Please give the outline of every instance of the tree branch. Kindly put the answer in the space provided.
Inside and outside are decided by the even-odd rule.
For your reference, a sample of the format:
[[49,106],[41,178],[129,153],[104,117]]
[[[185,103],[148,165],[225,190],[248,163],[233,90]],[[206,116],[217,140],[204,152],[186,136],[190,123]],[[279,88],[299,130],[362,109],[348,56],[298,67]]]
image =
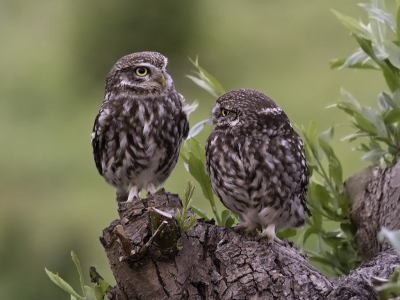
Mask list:
[[[292,244],[286,241],[286,247],[275,244],[269,245],[263,240],[256,242],[253,237],[246,237],[229,229],[217,226],[212,222],[201,219],[185,234],[178,233],[175,237],[182,247],[179,251],[176,246],[163,249],[157,244],[147,242],[159,239],[153,233],[150,217],[150,211],[162,211],[161,215],[170,215],[175,216],[176,210],[181,208],[181,202],[178,196],[168,193],[161,193],[130,203],[119,203],[119,210],[120,219],[115,221],[103,231],[101,241],[107,254],[117,285],[107,294],[111,300],[152,299],[340,299],[378,299],[370,283],[370,276],[387,278],[400,263],[400,256],[392,250],[385,250],[377,254],[347,276],[335,281],[327,278],[308,263],[307,257],[299,252]],[[375,182],[383,183],[383,179],[377,175],[370,180],[365,180],[366,187],[373,187]],[[134,249],[129,255],[126,250],[126,242],[120,242],[122,228],[130,244],[129,249]],[[364,210],[376,202],[371,195],[364,199]],[[133,255],[147,243],[148,247],[144,256]],[[390,173],[394,181],[395,168],[377,173],[386,176]],[[345,188],[352,186],[349,181]],[[376,240],[376,236],[368,240]],[[175,226],[170,224],[170,230]]]

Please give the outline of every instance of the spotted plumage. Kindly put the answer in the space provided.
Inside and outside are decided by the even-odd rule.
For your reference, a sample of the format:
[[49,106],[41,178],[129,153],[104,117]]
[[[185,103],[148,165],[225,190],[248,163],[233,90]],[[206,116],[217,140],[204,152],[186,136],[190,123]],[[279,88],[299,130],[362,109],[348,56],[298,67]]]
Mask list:
[[229,92],[220,97],[216,102],[212,112],[214,128],[206,143],[206,163],[213,190],[227,208],[238,214],[241,222],[235,229],[251,232],[263,228],[267,229],[258,238],[267,238],[272,241],[281,242],[275,235],[275,228],[279,230],[289,227],[298,227],[303,225],[305,221],[305,212],[309,213],[306,203],[307,186],[309,173],[306,164],[302,140],[292,127],[288,118],[281,108],[273,101],[265,95],[256,91],[247,89],[242,89]]
[[188,116],[193,107],[186,104],[182,96],[176,92],[172,78],[166,71],[167,63],[167,58],[157,52],[141,52],[131,54],[123,57],[115,64],[106,79],[105,92],[103,103],[95,120],[92,136],[93,153],[97,169],[107,182],[117,188],[117,200],[126,200],[131,201],[140,194],[141,189],[145,188],[149,192],[154,193],[156,187],[163,183],[170,175],[178,159],[181,143],[187,137],[189,129]]

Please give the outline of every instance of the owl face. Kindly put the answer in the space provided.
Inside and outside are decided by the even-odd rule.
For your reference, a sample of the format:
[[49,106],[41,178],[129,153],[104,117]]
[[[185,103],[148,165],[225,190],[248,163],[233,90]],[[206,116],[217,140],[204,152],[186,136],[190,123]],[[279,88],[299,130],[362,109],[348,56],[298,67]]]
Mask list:
[[144,94],[159,95],[165,93],[174,89],[174,85],[170,75],[166,72],[167,62],[166,57],[156,52],[138,52],[122,57],[114,66],[107,77],[106,84],[106,90],[114,90],[121,91],[128,90],[138,94]]
[[283,111],[275,102],[265,95],[256,91],[248,89],[241,89],[229,92],[220,97],[216,102],[212,112],[212,116],[214,127],[214,129],[218,129],[225,130],[229,128],[254,127],[252,128],[268,127],[269,125],[274,126],[274,123],[278,123],[284,121],[288,121],[287,117]]

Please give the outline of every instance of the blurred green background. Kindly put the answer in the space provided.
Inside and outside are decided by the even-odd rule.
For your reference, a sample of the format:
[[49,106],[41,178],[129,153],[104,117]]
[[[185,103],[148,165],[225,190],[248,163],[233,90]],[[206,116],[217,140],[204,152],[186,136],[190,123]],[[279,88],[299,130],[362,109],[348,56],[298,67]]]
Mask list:
[[[0,168],[0,288],[3,299],[70,299],[67,295],[47,278],[43,267],[58,273],[74,286],[78,287],[78,277],[69,252],[74,249],[81,262],[88,283],[88,267],[95,264],[104,278],[114,283],[107,259],[98,238],[104,228],[117,217],[114,189],[106,184],[97,172],[92,156],[90,138],[93,122],[102,101],[105,77],[112,66],[121,56],[134,52],[148,50],[161,52],[169,58],[169,71],[174,79],[177,90],[184,95],[188,102],[199,101],[199,108],[190,118],[191,125],[209,117],[214,99],[184,76],[194,69],[188,59],[199,56],[200,65],[220,80],[226,90],[245,87],[256,89],[272,97],[286,112],[293,124],[302,125],[314,119],[321,130],[336,123],[337,139],[350,131],[345,115],[336,109],[323,109],[338,99],[340,87],[344,87],[355,95],[363,104],[375,106],[376,96],[384,85],[378,72],[331,71],[328,63],[331,58],[347,56],[356,48],[356,44],[330,11],[331,8],[353,16],[363,15],[356,1],[342,0],[253,1],[231,0],[156,1],[152,0],[109,1],[43,0],[38,1],[2,0],[0,4],[0,135],[1,145]],[[349,143],[334,143],[347,177],[364,166],[357,153],[351,152]],[[190,176],[180,160],[165,186],[168,191],[178,193]],[[195,206],[210,212],[198,187],[194,194]],[[203,145],[211,129],[208,127],[198,136]]]

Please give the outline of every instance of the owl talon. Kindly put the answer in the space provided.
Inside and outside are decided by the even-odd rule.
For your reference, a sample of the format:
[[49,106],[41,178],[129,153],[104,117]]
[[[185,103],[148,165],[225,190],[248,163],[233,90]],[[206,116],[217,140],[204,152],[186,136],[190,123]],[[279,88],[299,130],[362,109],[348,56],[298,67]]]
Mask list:
[[160,188],[155,194],[164,194],[166,192],[164,188]]
[[280,245],[283,246],[285,245],[282,240],[281,240],[276,236],[275,231],[275,224],[272,224],[268,225],[264,232],[259,234],[258,235],[255,239],[257,241],[261,239],[267,239],[268,243],[272,243],[275,242]]

